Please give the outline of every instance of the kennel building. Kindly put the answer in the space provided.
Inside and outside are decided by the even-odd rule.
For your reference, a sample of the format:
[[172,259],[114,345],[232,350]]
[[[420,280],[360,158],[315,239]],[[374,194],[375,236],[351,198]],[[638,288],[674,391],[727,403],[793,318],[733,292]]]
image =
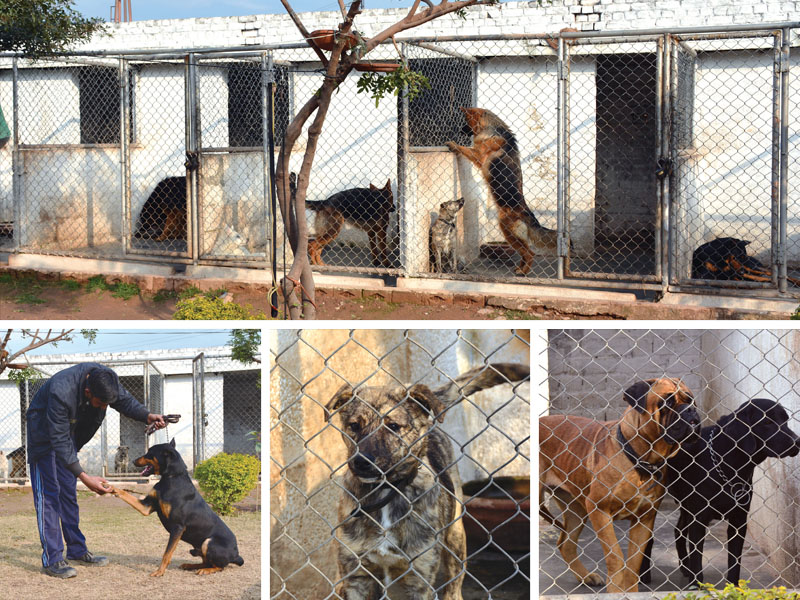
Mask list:
[[162,414],[181,414],[180,421],[149,436],[145,432],[145,425],[111,410],[93,439],[80,452],[81,463],[93,474],[100,474],[107,478],[132,476],[140,471],[130,462],[146,452],[149,445],[168,442],[172,437],[188,468],[220,452],[256,454],[254,433],[260,433],[260,369],[251,369],[232,359],[228,347],[203,349],[185,349],[178,351],[114,353],[113,357],[107,354],[55,355],[37,358],[29,364],[40,374],[40,378],[18,382],[8,379],[8,369],[0,379],[0,447],[9,461],[9,477],[12,482],[27,478],[25,447],[25,412],[34,395],[50,375],[79,362],[99,362],[115,369],[123,386],[152,412]]
[[[408,32],[398,40],[400,55],[389,45],[374,50],[368,61],[404,63],[427,76],[431,87],[413,100],[404,95],[375,100],[356,91],[357,73],[348,78],[334,97],[314,162],[307,199],[310,205],[344,189],[391,184],[394,205],[386,231],[390,262],[375,267],[369,246],[369,226],[348,224],[323,253],[318,272],[392,275],[420,281],[427,279],[485,282],[543,283],[675,291],[737,288],[737,293],[765,296],[796,295],[800,248],[792,175],[796,152],[792,63],[798,42],[796,21],[766,20],[772,12],[747,14],[722,1],[689,10],[698,27],[686,28],[675,12],[652,3],[585,3],[542,8],[516,2],[474,11],[463,25],[455,21]],[[0,64],[0,100],[13,131],[13,141],[0,150],[0,246],[15,264],[59,264],[56,257],[146,262],[201,275],[216,267],[237,267],[247,278],[273,264],[286,269],[292,258],[272,202],[269,153],[279,150],[288,121],[320,85],[320,64],[283,14],[225,20],[150,22],[117,27],[113,38],[95,42],[81,53],[35,63],[4,55]],[[514,133],[519,147],[524,197],[540,224],[551,232],[527,274],[514,274],[519,258],[499,230],[496,207],[478,170],[448,150],[446,141],[469,145],[461,106],[478,106],[496,113]],[[466,203],[455,219],[455,272],[431,273],[428,236],[442,202],[463,197]],[[712,261],[710,273],[697,248],[729,237],[747,244]],[[362,18],[365,35],[403,16],[392,11],[366,11]],[[339,13],[307,13],[307,27],[331,25]],[[180,42],[200,40],[202,30],[218,45],[179,51]],[[296,171],[305,147],[301,136],[289,159]],[[320,212],[308,208],[306,218],[316,224]]]

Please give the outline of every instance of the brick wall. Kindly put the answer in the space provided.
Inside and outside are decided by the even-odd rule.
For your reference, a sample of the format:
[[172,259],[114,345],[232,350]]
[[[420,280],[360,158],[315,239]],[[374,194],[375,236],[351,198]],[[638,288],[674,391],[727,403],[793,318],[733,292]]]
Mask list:
[[[454,16],[444,17],[413,30],[414,36],[539,33],[551,33],[569,27],[583,31],[640,29],[657,27],[725,25],[783,21],[797,19],[800,14],[800,2],[786,1],[746,4],[732,0],[707,1],[703,0],[554,0],[550,2],[504,2],[498,6],[472,8],[464,20]],[[301,41],[296,28],[287,14],[275,14],[228,17],[141,21],[107,25],[110,36],[98,37],[84,47],[91,49],[125,49],[239,46],[295,42]],[[356,25],[367,37],[376,34],[405,15],[408,8],[366,10],[357,18]],[[308,30],[335,27],[341,20],[340,12],[299,13]]]

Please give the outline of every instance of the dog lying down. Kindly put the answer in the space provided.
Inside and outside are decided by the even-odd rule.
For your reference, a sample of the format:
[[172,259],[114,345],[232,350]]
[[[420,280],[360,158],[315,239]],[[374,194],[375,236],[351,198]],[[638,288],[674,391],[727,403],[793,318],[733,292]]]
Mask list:
[[182,569],[195,571],[200,575],[210,574],[221,570],[230,563],[242,566],[244,562],[239,553],[235,535],[205,501],[194,486],[184,462],[175,448],[174,438],[169,444],[159,444],[152,446],[146,454],[134,460],[133,465],[144,468],[142,476],[160,475],[160,479],[146,496],[141,501],[125,490],[112,488],[112,493],[146,516],[155,511],[164,527],[169,533],[169,541],[159,568],[149,575],[155,577],[162,576],[167,568],[179,541],[183,540],[192,546],[191,555],[201,557],[203,562],[181,564]]

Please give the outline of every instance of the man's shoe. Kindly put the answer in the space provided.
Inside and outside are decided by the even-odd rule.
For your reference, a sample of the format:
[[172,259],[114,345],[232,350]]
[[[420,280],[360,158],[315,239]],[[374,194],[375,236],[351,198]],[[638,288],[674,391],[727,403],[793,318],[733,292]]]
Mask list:
[[109,561],[107,557],[101,556],[94,556],[91,552],[87,551],[83,556],[76,558],[71,558],[68,560],[74,561],[86,566],[97,566],[99,567],[108,565]]
[[63,560],[43,568],[43,572],[48,575],[53,577],[65,579],[77,576],[77,572],[75,568],[71,567],[66,561]]

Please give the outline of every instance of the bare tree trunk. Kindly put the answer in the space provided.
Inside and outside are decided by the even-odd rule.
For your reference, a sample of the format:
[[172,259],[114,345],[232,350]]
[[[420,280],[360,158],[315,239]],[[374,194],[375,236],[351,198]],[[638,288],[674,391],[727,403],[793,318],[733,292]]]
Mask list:
[[[367,41],[363,47],[344,53],[346,36],[342,36],[328,59],[314,41],[287,0],[280,1],[304,38],[320,58],[327,72],[321,87],[298,112],[287,128],[277,161],[276,176],[277,195],[285,230],[293,253],[293,262],[288,274],[280,281],[281,289],[288,307],[288,314],[291,319],[314,319],[316,315],[315,285],[308,258],[308,227],[305,214],[305,199],[318,140],[325,121],[333,92],[344,81],[358,61],[368,52],[397,33],[417,26],[439,17],[473,5],[495,4],[498,0],[442,0],[435,5],[429,0],[414,0],[408,14],[404,18]],[[289,158],[304,125],[316,111],[316,115],[308,131],[308,137],[302,165],[296,183],[296,191],[293,199],[289,189]],[[343,0],[339,0],[340,8],[345,19],[338,27],[339,33],[344,34],[351,31],[355,17],[360,13],[361,0],[355,0],[345,15]],[[418,14],[420,2],[424,2],[429,7]]]

